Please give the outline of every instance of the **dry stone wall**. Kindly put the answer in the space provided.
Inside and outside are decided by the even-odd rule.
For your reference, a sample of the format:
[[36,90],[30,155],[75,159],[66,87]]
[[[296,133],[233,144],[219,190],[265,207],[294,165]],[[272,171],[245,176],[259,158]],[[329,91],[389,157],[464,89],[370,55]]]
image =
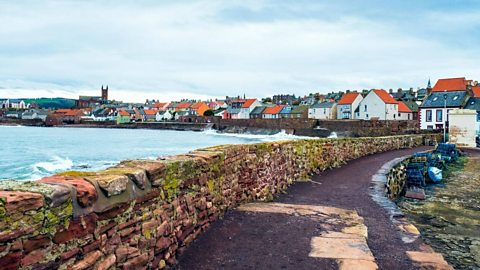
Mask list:
[[345,139],[317,139],[243,145],[226,145],[197,150],[186,154],[159,160],[137,160],[125,161],[114,167],[98,172],[80,172],[74,171],[63,173],[32,182],[0,181],[0,269],[160,269],[176,263],[176,258],[201,232],[205,230],[227,210],[246,202],[255,200],[268,201],[295,181],[307,180],[311,174],[331,168],[340,166],[350,160],[375,153],[418,146],[432,139],[431,135],[407,135],[403,136]]

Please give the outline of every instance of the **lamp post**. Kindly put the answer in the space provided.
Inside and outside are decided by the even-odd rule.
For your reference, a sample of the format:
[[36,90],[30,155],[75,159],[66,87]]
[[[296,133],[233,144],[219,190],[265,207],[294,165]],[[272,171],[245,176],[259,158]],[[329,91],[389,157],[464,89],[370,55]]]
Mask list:
[[443,123],[444,121],[443,125],[444,133],[443,135],[444,139],[444,143],[446,143],[446,120],[447,112],[446,110],[447,92],[448,91],[444,90],[444,96],[443,94],[444,100],[444,112],[445,112],[443,116]]

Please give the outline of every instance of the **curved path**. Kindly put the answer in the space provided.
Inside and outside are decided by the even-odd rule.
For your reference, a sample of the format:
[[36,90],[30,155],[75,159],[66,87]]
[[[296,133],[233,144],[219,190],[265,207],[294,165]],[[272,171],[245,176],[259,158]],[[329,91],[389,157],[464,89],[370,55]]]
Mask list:
[[[375,203],[370,196],[371,180],[373,175],[387,162],[393,159],[427,149],[426,146],[377,154],[352,161],[342,167],[326,171],[316,176],[309,182],[296,183],[289,188],[286,193],[275,198],[274,203],[252,204],[227,212],[224,218],[214,223],[208,231],[201,235],[179,258],[178,269],[339,269],[375,269],[377,264],[380,269],[415,269],[405,253],[409,251],[426,249],[420,239],[408,245],[402,241],[397,229],[390,220],[386,211]],[[360,237],[364,228],[368,228],[368,239]],[[335,255],[342,254],[348,256],[339,261]],[[349,259],[354,259],[354,266],[348,266]],[[352,236],[351,239],[344,239],[345,235]],[[346,247],[342,245],[345,241],[349,243]],[[358,249],[348,249],[353,246]]]

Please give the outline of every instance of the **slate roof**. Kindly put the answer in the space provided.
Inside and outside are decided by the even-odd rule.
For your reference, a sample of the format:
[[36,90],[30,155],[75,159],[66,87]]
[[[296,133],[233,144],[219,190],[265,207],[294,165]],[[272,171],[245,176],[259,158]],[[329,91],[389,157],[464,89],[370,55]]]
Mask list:
[[307,106],[297,106],[293,107],[293,108],[291,112],[292,114],[296,114],[303,113],[308,110],[309,107]]
[[418,112],[419,105],[414,101],[403,101],[404,104],[413,112]]
[[324,102],[318,103],[316,103],[309,108],[332,108],[335,104],[336,103],[325,101]]
[[451,91],[445,92],[441,91],[443,92],[432,92],[428,97],[422,104],[419,108],[439,108],[444,107],[444,94],[447,95],[446,104],[447,107],[461,107],[464,103],[467,96],[467,91]]
[[467,102],[464,108],[466,109],[477,110],[475,111],[480,112],[480,97],[476,98],[477,97],[471,97]]
[[255,114],[253,115],[257,114],[260,115],[258,114],[262,114],[262,113],[265,109],[267,107],[263,106],[258,106],[254,108],[250,114]]

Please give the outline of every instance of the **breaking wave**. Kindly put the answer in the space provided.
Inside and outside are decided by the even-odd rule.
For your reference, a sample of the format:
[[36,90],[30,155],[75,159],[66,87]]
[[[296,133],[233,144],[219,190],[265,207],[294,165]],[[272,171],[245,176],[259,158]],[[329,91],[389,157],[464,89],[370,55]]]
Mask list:
[[67,170],[73,167],[73,161],[68,158],[62,158],[58,156],[54,156],[51,161],[47,162],[41,162],[35,163],[33,166],[35,174],[36,173],[43,173],[47,174],[56,172],[61,171]]
[[252,134],[246,133],[225,133],[217,132],[217,131],[213,129],[209,129],[202,132],[205,134],[219,136],[234,137],[241,138],[253,141],[254,142],[266,142],[286,140],[312,139],[316,139],[314,137],[298,136],[290,134],[288,134],[284,131],[271,135]]

